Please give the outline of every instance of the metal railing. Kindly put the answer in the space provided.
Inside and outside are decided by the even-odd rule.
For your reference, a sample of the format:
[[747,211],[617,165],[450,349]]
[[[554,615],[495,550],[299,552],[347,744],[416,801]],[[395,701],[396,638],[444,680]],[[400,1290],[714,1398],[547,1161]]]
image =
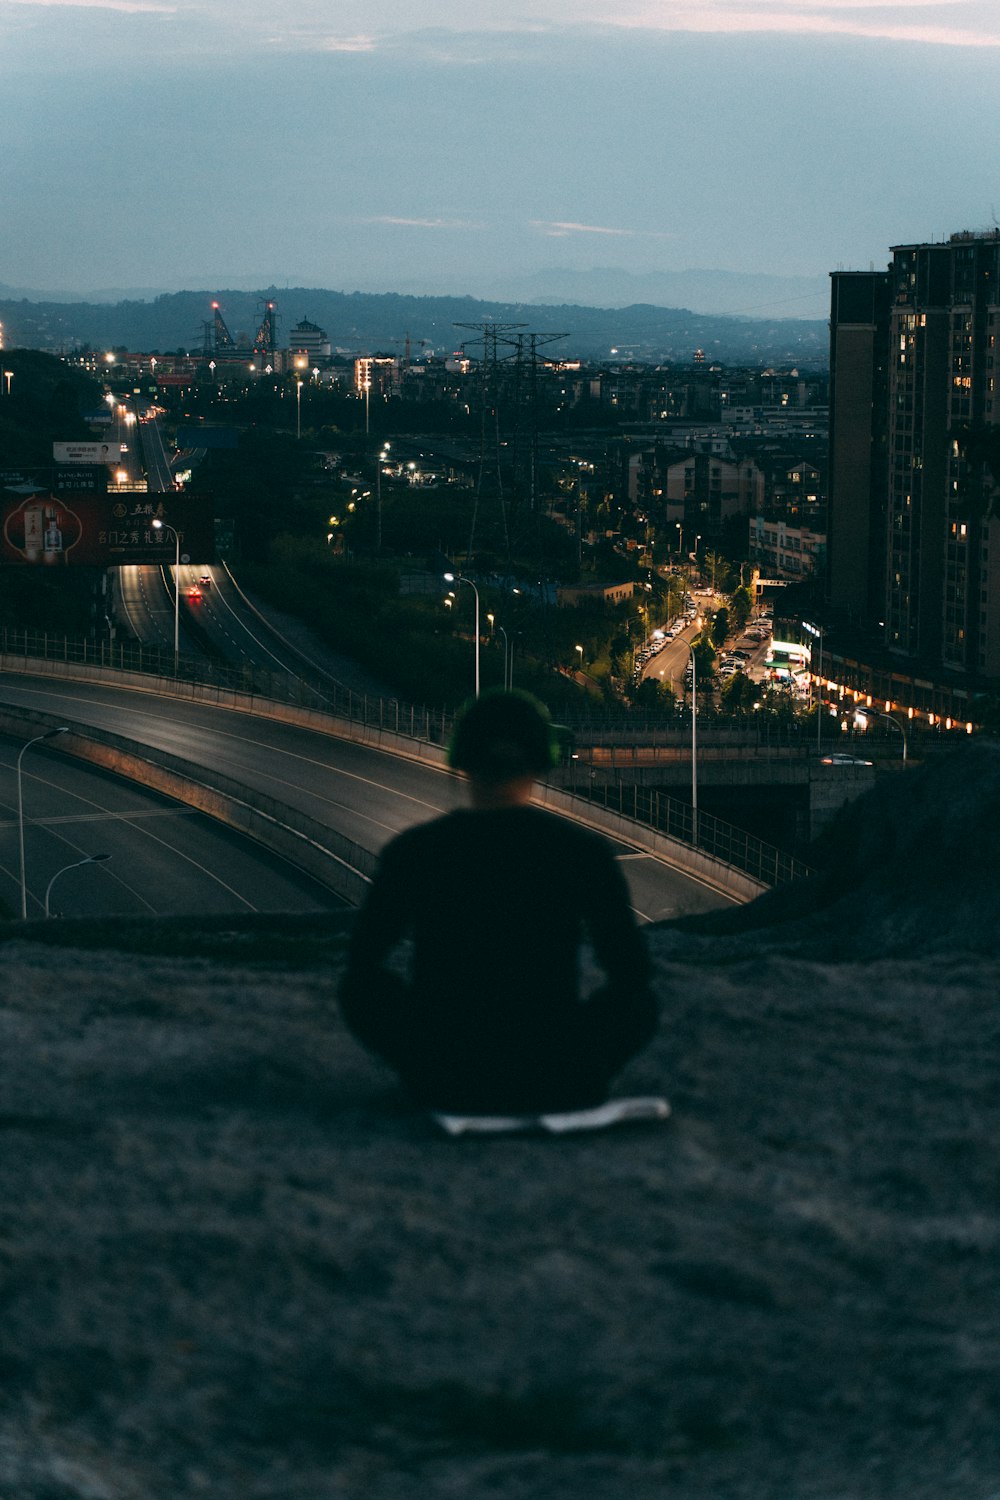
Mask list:
[[[5,657],[23,658],[26,670],[33,659],[110,669],[168,679],[183,684],[251,694],[267,700],[323,712],[365,727],[391,731],[409,739],[440,746],[448,742],[454,717],[450,710],[421,707],[398,700],[362,695],[332,681],[324,682],[254,666],[234,668],[196,658],[179,657],[176,668],[172,650],[128,641],[87,640],[2,627],[0,646]],[[699,809],[696,838],[690,805],[653,789],[622,783],[609,786],[564,787],[575,797],[616,812],[734,867],[769,886],[783,884],[813,873],[803,861]],[[565,771],[552,779],[559,786],[569,779]],[[579,739],[585,734],[584,723],[589,720],[574,726]]]
[[248,665],[233,667],[199,657],[178,657],[176,665],[172,649],[129,641],[90,640],[3,627],[0,631],[0,650],[6,656],[23,658],[26,663],[36,659],[109,669],[174,680],[178,683],[247,694],[330,714],[358,724],[392,731],[435,744],[445,743],[450,733],[451,712],[358,693],[335,681]]
[[690,804],[653,789],[620,783],[608,786],[572,787],[573,796],[638,822],[740,870],[770,888],[810,876],[813,872],[805,862],[741,829],[699,809],[695,828],[693,810]]

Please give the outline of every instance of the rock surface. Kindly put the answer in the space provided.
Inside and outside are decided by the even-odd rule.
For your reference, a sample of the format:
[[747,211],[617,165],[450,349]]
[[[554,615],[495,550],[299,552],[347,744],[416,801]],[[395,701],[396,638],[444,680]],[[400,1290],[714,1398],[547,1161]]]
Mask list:
[[0,1495],[5,1500],[480,1500],[995,1500],[1000,1493],[1000,1265],[997,874],[974,855],[1000,778],[989,756],[972,784],[952,788],[952,818],[966,821],[965,866],[913,872],[922,820],[936,809],[934,771],[866,811],[864,840],[847,833],[821,896],[768,898],[765,925],[720,936],[674,926],[653,932],[665,1015],[659,1039],[621,1078],[621,1092],[666,1092],[675,1109],[668,1123],[573,1139],[446,1140],[406,1108],[387,1074],[344,1034],[331,997],[344,937],[336,922],[312,947],[282,923],[283,957],[237,939],[218,957],[166,958],[134,928],[130,952],[14,940],[3,945],[0,1287]]

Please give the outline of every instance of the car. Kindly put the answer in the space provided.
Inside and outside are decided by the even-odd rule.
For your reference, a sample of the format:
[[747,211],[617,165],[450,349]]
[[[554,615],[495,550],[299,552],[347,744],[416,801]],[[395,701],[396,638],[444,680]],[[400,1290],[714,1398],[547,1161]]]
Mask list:
[[210,574],[205,573],[200,576],[198,581],[200,586],[203,590],[212,587],[212,578]]
[[850,765],[871,767],[874,763],[870,760],[839,752],[834,752],[821,758],[821,765]]
[[187,591],[187,598],[190,603],[194,604],[202,602],[203,596],[200,588],[196,586],[190,586]]

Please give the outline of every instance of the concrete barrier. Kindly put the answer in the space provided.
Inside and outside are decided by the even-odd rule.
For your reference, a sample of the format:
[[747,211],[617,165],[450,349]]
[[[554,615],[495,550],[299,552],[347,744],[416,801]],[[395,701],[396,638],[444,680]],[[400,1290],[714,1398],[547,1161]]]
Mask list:
[[[212,784],[204,780],[204,769],[177,757],[91,727],[76,727],[58,739],[58,750],[170,797],[213,818],[281,856],[351,905],[360,905],[374,870],[375,855],[286,805],[213,773]],[[44,733],[64,722],[57,717],[31,710],[0,706],[0,729],[8,733]]]
[[[322,711],[217,686],[176,681],[173,677],[145,675],[106,667],[28,658],[0,653],[0,670],[115,685],[160,697],[173,697],[298,726],[445,770],[448,765],[446,747],[410,737],[394,729],[344,719]],[[750,901],[769,887],[744,872],[626,816],[600,808],[555,787],[541,785],[535,801],[599,831],[608,832],[738,901]],[[326,867],[321,858],[317,866],[302,863],[289,849],[296,848],[310,861],[310,835],[301,816],[290,808],[263,814],[258,795],[232,781],[221,795],[219,819],[240,828],[241,806],[275,820],[247,824],[243,831],[303,868],[348,900],[359,902],[376,856],[364,850],[368,862],[350,896],[317,871]],[[133,769],[119,772],[158,790],[167,790],[157,782],[142,780],[152,766],[156,775],[165,774],[165,762],[172,761],[180,790],[167,793],[208,812],[207,800],[216,784],[225,786],[228,779],[214,772],[212,786],[205,782],[205,769],[88,727],[78,726],[66,750],[96,761],[96,752],[75,748],[77,743],[104,747],[101,753],[109,752],[112,741],[127,747],[127,764]],[[290,819],[287,829],[296,842],[288,844],[277,830],[286,816]],[[333,829],[321,830],[323,846],[338,838]]]

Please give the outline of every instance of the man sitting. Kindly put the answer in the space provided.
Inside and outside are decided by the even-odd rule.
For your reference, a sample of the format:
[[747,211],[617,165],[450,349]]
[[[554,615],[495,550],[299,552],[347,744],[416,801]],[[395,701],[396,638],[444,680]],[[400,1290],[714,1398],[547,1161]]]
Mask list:
[[[604,1101],[612,1078],[656,1030],[656,1004],[650,988],[650,964],[619,867],[603,837],[529,804],[534,781],[553,765],[554,741],[547,711],[525,693],[490,691],[466,708],[456,726],[448,761],[468,779],[471,806],[406,831],[387,844],[353,933],[339,1004],[353,1034],[395,1070],[415,1102],[433,1110],[471,1114],[534,1114],[590,1108]],[[580,962],[583,939],[589,940],[606,980],[592,995],[581,995]],[[408,937],[413,943],[409,976],[404,980],[388,966],[396,949]]]

